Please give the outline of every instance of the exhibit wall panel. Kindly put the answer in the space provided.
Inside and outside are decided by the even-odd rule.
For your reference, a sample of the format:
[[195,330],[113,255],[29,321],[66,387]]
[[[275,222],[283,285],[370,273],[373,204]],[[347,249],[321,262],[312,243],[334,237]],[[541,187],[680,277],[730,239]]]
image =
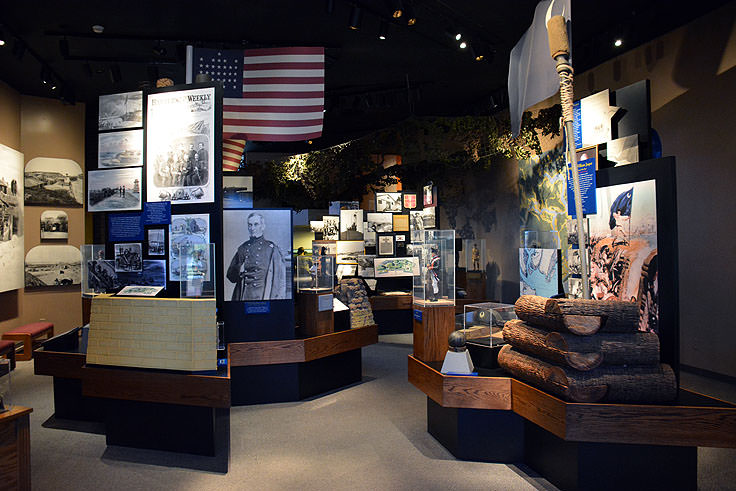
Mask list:
[[[47,157],[75,160],[83,170],[85,166],[84,115],[85,109],[83,104],[65,105],[58,100],[20,95],[2,85],[0,94],[0,142],[17,149],[23,153],[25,164],[35,157]],[[56,332],[61,332],[80,325],[82,318],[82,305],[79,285],[16,290],[0,294],[0,333],[24,324],[38,321],[43,319],[54,323]],[[40,218],[43,211],[49,209],[58,209],[66,212],[68,217],[68,238],[61,245],[69,245],[78,249],[84,242],[85,230],[84,209],[80,207],[72,208],[61,207],[57,205],[41,206],[25,206],[24,224],[25,252],[42,243],[40,236]],[[19,109],[18,118],[8,109],[14,106]],[[19,144],[13,144],[12,138],[19,138]],[[43,245],[51,244],[44,240]]]

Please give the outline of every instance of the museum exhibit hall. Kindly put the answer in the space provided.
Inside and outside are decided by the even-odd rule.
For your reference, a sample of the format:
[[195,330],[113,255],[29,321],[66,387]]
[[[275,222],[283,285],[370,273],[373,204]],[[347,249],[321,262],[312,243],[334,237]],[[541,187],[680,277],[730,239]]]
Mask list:
[[736,331],[731,328],[733,293],[725,279],[736,276],[736,214],[731,212],[736,176],[730,144],[736,137],[736,0],[584,2],[580,0],[355,0],[105,3],[39,1],[6,3],[0,14],[0,490],[195,489],[385,489],[736,490]]

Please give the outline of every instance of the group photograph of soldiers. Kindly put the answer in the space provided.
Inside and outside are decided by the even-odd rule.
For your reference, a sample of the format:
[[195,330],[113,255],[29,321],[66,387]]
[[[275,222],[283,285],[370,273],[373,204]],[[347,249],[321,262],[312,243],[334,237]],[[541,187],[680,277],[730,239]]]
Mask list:
[[178,187],[201,186],[208,184],[209,175],[207,141],[207,136],[198,135],[178,139],[170,144],[167,151],[158,153],[155,158],[155,165],[154,182],[157,187]]

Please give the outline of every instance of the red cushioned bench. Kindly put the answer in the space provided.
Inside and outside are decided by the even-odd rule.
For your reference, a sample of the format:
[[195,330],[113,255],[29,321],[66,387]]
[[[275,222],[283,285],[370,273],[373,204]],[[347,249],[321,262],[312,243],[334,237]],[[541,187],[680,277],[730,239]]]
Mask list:
[[0,356],[4,356],[9,359],[10,363],[10,369],[13,370],[15,369],[15,344],[13,341],[9,341],[1,340],[0,343]]
[[36,322],[15,328],[3,334],[1,339],[11,341],[21,341],[23,344],[23,351],[17,355],[17,360],[24,361],[32,359],[33,354],[34,343],[40,344],[39,338],[45,336],[44,340],[53,337],[53,333],[54,327],[53,323],[47,322]]

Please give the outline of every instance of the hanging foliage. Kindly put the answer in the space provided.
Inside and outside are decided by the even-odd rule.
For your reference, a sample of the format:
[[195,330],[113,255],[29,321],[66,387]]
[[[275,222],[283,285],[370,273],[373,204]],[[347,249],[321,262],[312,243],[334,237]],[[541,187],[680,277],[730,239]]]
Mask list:
[[[560,105],[541,110],[535,118],[529,111],[523,114],[520,136],[512,138],[508,121],[502,121],[491,116],[479,116],[423,118],[410,118],[394,126],[353,141],[309,153],[292,156],[286,160],[248,168],[262,188],[273,190],[273,201],[285,206],[301,209],[318,206],[323,207],[330,201],[356,199],[370,190],[380,189],[400,179],[406,189],[418,189],[429,181],[443,184],[439,187],[441,201],[449,206],[463,195],[462,186],[452,186],[453,178],[470,169],[488,168],[494,157],[526,159],[533,153],[541,154],[539,136],[559,136]],[[380,155],[401,155],[401,164],[385,168]]]

